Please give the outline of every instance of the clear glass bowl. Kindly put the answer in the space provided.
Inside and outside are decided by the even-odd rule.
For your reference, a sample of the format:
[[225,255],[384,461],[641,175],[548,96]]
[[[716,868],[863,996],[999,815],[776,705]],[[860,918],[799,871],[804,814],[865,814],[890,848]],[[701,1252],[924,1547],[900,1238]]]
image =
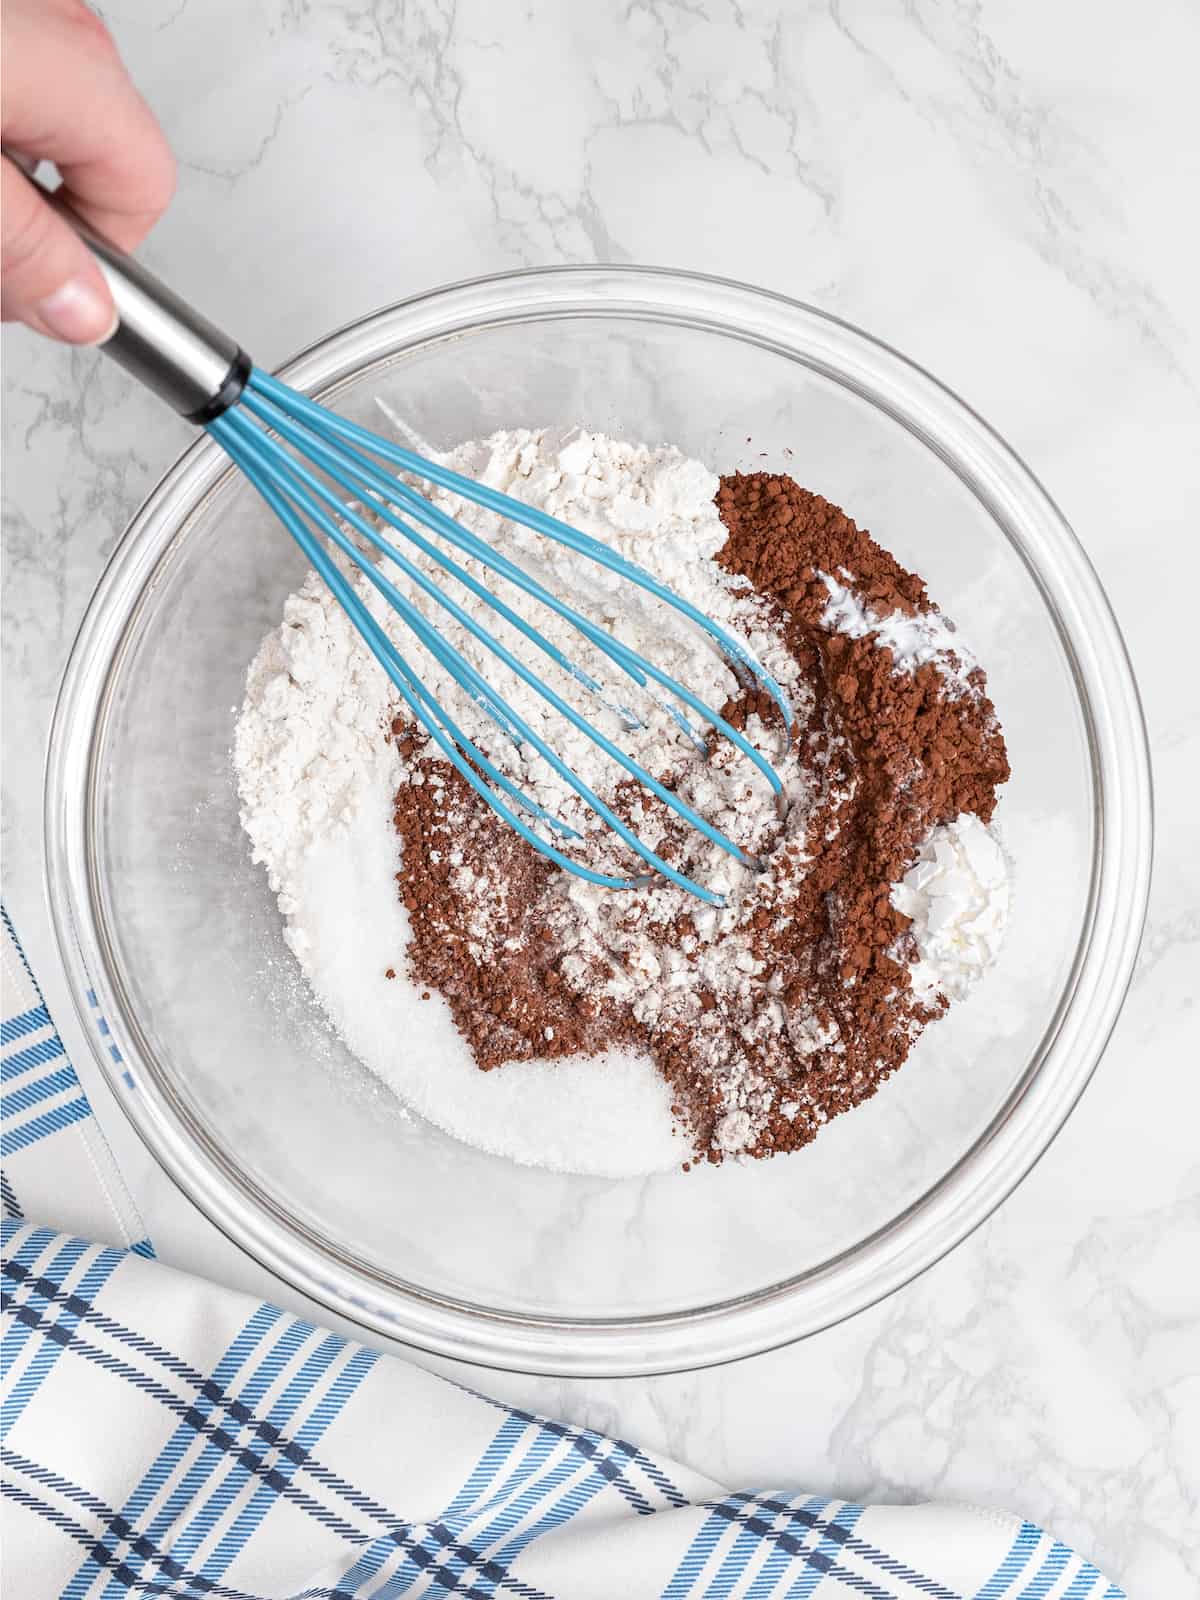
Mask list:
[[363,1324],[430,1350],[479,1362],[549,1373],[629,1374],[681,1369],[740,1357],[805,1335],[858,1311],[927,1267],[989,1214],[1045,1150],[1093,1071],[1121,1004],[1141,931],[1151,855],[1150,775],[1137,694],[1120,636],[1095,575],[1059,512],[1015,455],[958,398],[888,348],[812,308],[732,283],[660,270],[600,267],[516,273],[446,288],[378,313],[320,343],[286,369],[290,382],[372,426],[379,394],[437,446],[512,425],[572,422],[641,440],[671,441],[715,467],[784,470],[843,506],[926,581],[985,664],[1015,771],[997,816],[1016,867],[1014,913],[1003,958],[969,1001],[929,1031],[905,1068],[868,1104],[834,1122],[806,1152],[772,1161],[620,1182],[555,1174],[487,1156],[408,1116],[340,1044],[314,1006],[283,942],[274,902],[240,832],[228,747],[246,666],[303,571],[301,556],[212,444],[197,442],[147,500],[114,556],[80,631],[56,711],[47,776],[48,879],[54,921],[81,1017],[91,1018],[90,990],[121,1048],[118,1065],[90,1027],[98,1061],[142,1137],[178,1183],[225,1232],[299,1290]]

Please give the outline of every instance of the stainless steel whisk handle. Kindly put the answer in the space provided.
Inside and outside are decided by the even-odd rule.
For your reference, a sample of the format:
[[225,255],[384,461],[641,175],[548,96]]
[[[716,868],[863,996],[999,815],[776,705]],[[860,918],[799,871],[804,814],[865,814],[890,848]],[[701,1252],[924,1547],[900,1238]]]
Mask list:
[[66,203],[49,194],[49,201],[79,235],[99,265],[112,294],[119,319],[115,331],[100,349],[187,419],[201,425],[213,420],[238,400],[251,371],[251,359],[233,338],[222,332],[130,256],[95,231]]

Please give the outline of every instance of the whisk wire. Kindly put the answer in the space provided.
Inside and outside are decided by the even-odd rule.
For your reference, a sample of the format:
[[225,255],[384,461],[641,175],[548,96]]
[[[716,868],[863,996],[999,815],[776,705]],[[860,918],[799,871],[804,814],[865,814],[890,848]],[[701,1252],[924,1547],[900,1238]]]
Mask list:
[[687,888],[697,886],[646,846],[597,795],[514,710],[419,611],[311,498],[315,493],[384,552],[429,596],[554,708],[683,819],[746,866],[755,866],[745,852],[663,785],[570,706],[404,556],[348,508],[300,463],[245,436],[259,433],[244,417],[231,424],[248,444],[258,467],[364,574],[459,685],[476,699],[508,734],[516,730],[645,862]]
[[[393,644],[293,506],[268,478],[259,476],[259,463],[251,449],[220,426],[224,418],[211,425],[232,460],[242,469],[294,539],[362,635],[365,642],[413,714],[448,759],[488,805],[539,853],[573,874],[604,888],[627,889],[651,881],[648,877],[620,878],[594,871],[550,845],[515,815],[464,758],[463,749],[494,780],[527,810],[536,809],[492,765],[458,729],[433,696],[424,691]],[[701,898],[720,905],[722,898],[696,886]]]
[[747,646],[682,597],[599,540],[576,529],[549,514],[444,467],[340,417],[255,368],[246,387],[251,392],[276,401],[293,416],[303,418],[317,434],[356,444],[370,455],[377,456],[426,481],[449,489],[463,498],[544,535],[593,560],[662,600],[710,636],[730,658],[759,682],[775,702],[790,732],[795,720],[789,700],[772,675]]
[[[344,504],[301,463],[279,452],[275,467],[275,482],[288,493],[285,476],[306,486],[400,568],[433,602],[441,607],[558,712],[683,819],[744,865],[756,865],[743,850],[650,774],[551,689],[391,543],[381,537],[358,514]],[[571,769],[560,766],[556,754],[505,702],[459,652],[455,651],[396,587],[326,517],[321,520],[322,532],[335,540],[391,604],[453,678],[490,712],[501,728],[515,738],[515,729],[595,808],[601,808],[594,795]],[[259,432],[243,417],[231,423],[243,434]],[[638,847],[644,858],[662,871],[661,858]],[[292,494],[311,517],[317,510],[291,489]],[[611,824],[612,814],[604,807],[601,812]],[[411,531],[398,522],[401,532]]]
[[[679,886],[719,904],[721,899],[679,872],[646,845],[553,750],[438,633],[375,564],[368,560],[331,517],[321,510],[301,484],[324,497],[365,536],[370,530],[360,517],[346,509],[305,467],[274,449],[265,438],[260,445],[250,437],[258,431],[244,419],[230,419],[230,429],[237,432],[245,456],[281,496],[302,512],[357,566],[400,615],[422,643],[505,730],[518,729],[550,766],[642,860]],[[744,851],[668,790],[576,712],[413,566],[399,551],[382,541],[399,567],[523,679],[611,757],[699,831],[747,865],[756,865]],[[344,595],[340,586],[335,592],[341,602]]]
[[[728,721],[673,678],[562,602],[527,572],[377,464],[373,455],[556,540],[661,598],[711,637],[740,671],[750,672],[775,701],[791,728],[793,715],[785,696],[751,652],[695,608],[605,546],[547,515],[351,425],[254,369],[240,402],[207,426],[285,525],[363,637],[414,717],[479,796],[537,852],[584,879],[608,888],[629,888],[653,881],[653,876],[618,878],[583,866],[542,838],[504,803],[503,793],[525,814],[564,837],[579,839],[579,833],[526,794],[482,754],[425,686],[323,544],[322,535],[365,576],[428,652],[519,748],[526,741],[581,800],[653,871],[714,906],[724,898],[673,867],[646,844],[505,700],[346,532],[346,524],[594,744],[680,818],[745,866],[759,863],[574,709],[363,515],[305,465],[305,459],[507,622],[629,724],[640,725],[634,712],[607,699],[596,680],[410,523],[409,517],[557,613],[655,699],[706,754],[707,747],[682,712],[653,693],[651,682],[677,697],[748,756],[782,800],[782,783],[769,762]],[[272,433],[294,448],[299,460],[275,441]]]
[[[681,683],[595,625],[559,599],[525,571],[446,514],[349,447],[329,448],[273,405],[259,406],[250,396],[246,407],[295,447],[310,455],[329,475],[353,493],[369,492],[372,510],[514,624],[527,637],[561,661],[565,660],[536,629],[510,611],[488,590],[468,576],[440,550],[421,537],[378,497],[386,496],[491,570],[495,570],[567,621],[626,671],[644,689],[648,676],[692,708],[754,764],[779,797],[783,787],[772,765],[738,730]],[[596,692],[594,681],[568,660],[565,669]],[[704,750],[704,742],[688,722],[667,706],[696,744]],[[598,696],[620,715],[625,710]]]
[[[384,483],[397,501],[404,486],[380,473],[366,458],[361,458],[369,471],[351,473],[344,470],[341,458],[290,424],[287,418],[272,409],[254,407],[255,414],[298,448],[306,449],[328,474],[354,494],[367,493],[369,509],[396,529],[526,637],[563,670],[603,700],[610,709],[640,725],[641,721],[629,710],[604,699],[601,684],[464,569],[401,520],[391,508],[379,498]],[[455,541],[465,547],[470,536],[456,524],[451,524],[463,537]],[[387,548],[370,529],[365,535],[382,550]],[[419,516],[418,505],[406,505],[406,510]],[[339,504],[339,515],[347,509]]]

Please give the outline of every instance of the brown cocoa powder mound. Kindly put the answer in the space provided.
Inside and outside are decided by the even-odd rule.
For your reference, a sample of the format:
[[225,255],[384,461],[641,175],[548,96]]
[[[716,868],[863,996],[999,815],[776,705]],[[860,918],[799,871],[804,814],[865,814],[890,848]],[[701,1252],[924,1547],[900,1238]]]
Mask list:
[[[906,872],[931,827],[970,810],[989,820],[997,786],[1009,776],[1003,741],[979,673],[956,699],[933,664],[907,674],[870,638],[852,640],[823,626],[829,595],[820,573],[837,575],[875,615],[933,610],[920,577],[906,571],[836,507],[785,477],[760,473],[723,478],[716,502],[730,536],[717,559],[775,604],[786,641],[813,692],[813,710],[796,735],[811,771],[823,774],[825,798],[813,808],[784,918],[750,906],[748,923],[766,983],[774,979],[788,1008],[812,1016],[829,1037],[822,1047],[793,1047],[785,1037],[766,1049],[744,1044],[746,1016],[724,1017],[714,995],[698,997],[701,1020],[727,1030],[730,1053],[758,1073],[773,1102],[745,1153],[764,1157],[811,1141],[827,1118],[860,1102],[903,1062],[920,1030],[940,1010],[915,1004],[902,954],[908,920],[890,905],[890,885]],[[691,1132],[697,1157],[723,1159],[715,1134],[726,1107],[720,1084],[700,1061],[691,1027],[670,1019],[651,1029],[613,1000],[582,994],[558,971],[562,953],[544,920],[557,869],[526,846],[454,771],[428,753],[424,741],[398,722],[393,726],[411,777],[396,795],[395,823],[403,843],[398,883],[413,926],[406,962],[415,981],[440,989],[482,1069],[531,1058],[589,1054],[620,1044],[649,1054],[672,1088],[675,1115]],[[476,892],[458,886],[462,868],[505,889],[484,908]],[[750,696],[723,709],[738,727],[751,710],[770,715],[766,697]],[[678,945],[690,928],[686,916],[662,941]]]
[[[418,757],[413,768],[422,782],[403,786],[396,795],[393,821],[401,841],[401,868],[395,875],[411,924],[408,969],[415,982],[437,988],[448,1002],[456,1024],[483,1071],[511,1061],[594,1053],[609,1041],[597,1026],[595,1006],[563,984],[556,971],[560,955],[543,931],[529,926],[528,912],[558,868],[534,851],[484,803],[456,770],[424,753],[424,740],[398,719],[391,728],[404,758]],[[457,850],[468,868],[488,863],[508,885],[505,901],[486,908],[487,932],[482,937],[473,931],[480,909],[472,896],[456,888],[450,860]],[[461,827],[464,814],[472,819],[468,833]]]
[[995,809],[996,788],[1011,776],[1004,743],[980,670],[970,674],[974,694],[955,697],[946,693],[946,681],[935,665],[927,664],[910,673],[895,670],[891,652],[869,638],[849,639],[821,622],[830,597],[821,572],[846,579],[859,600],[877,616],[935,610],[919,577],[910,573],[835,506],[784,476],[759,473],[723,476],[715,502],[730,536],[716,559],[729,570],[746,576],[760,593],[772,597],[786,614],[785,636],[799,659],[815,646],[819,658],[818,697],[825,701],[826,721],[850,741],[869,805],[879,878],[890,883],[911,859],[908,823],[918,813],[929,827],[971,811],[987,823]]
[[932,663],[909,673],[896,669],[891,652],[869,638],[851,639],[823,625],[830,594],[821,573],[838,577],[875,616],[934,610],[923,583],[834,505],[784,476],[755,473],[722,477],[716,504],[730,536],[716,559],[779,604],[785,637],[799,660],[816,656],[815,709],[806,735],[846,740],[855,784],[850,813],[813,868],[814,899],[807,930],[816,959],[809,989],[819,992],[839,1026],[850,1064],[825,1062],[817,1068],[818,1099],[830,1116],[862,1100],[907,1057],[919,1029],[938,1012],[912,1003],[908,973],[890,955],[909,923],[890,902],[890,886],[906,872],[929,829],[970,811],[989,822],[999,787],[1010,775],[1004,741],[980,671],[970,675],[971,694],[948,696],[945,678]]

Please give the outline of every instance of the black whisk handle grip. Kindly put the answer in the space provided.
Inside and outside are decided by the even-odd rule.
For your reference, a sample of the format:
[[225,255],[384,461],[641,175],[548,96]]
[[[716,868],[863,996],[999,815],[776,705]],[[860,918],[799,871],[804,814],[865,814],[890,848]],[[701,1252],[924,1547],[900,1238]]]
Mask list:
[[88,247],[97,262],[113,296],[118,316],[117,327],[101,350],[191,422],[203,424],[213,420],[237,401],[249,376],[252,362],[236,341],[217,328],[134,259],[90,227],[69,205],[51,195],[50,201]]

